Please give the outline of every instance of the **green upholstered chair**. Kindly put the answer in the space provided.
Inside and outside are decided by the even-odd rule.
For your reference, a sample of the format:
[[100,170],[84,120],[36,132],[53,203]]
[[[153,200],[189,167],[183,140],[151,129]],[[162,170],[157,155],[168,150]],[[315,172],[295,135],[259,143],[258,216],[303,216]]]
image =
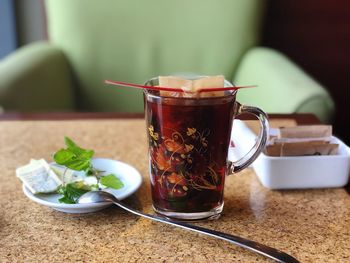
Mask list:
[[46,0],[48,34],[49,40],[45,42],[35,43],[21,48],[0,62],[0,106],[5,110],[34,111],[60,111],[65,110],[142,112],[143,108],[142,92],[132,89],[104,85],[103,80],[109,79],[137,83],[142,83],[154,76],[172,74],[178,72],[193,72],[206,75],[224,74],[227,79],[241,85],[258,84],[259,88],[239,91],[240,102],[256,105],[271,113],[314,112],[322,121],[329,121],[334,107],[332,99],[324,88],[308,76],[285,56],[271,49],[258,47],[259,33],[264,11],[264,0],[190,0],[127,0]]

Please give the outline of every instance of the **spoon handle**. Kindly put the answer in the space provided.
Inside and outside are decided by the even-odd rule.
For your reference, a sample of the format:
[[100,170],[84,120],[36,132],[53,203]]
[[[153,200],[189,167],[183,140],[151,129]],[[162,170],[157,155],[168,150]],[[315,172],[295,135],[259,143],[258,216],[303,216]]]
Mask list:
[[138,211],[120,202],[115,202],[113,199],[113,203],[114,203],[120,207],[136,215],[153,220],[175,226],[185,229],[193,231],[210,236],[216,238],[224,240],[236,245],[255,252],[279,262],[291,263],[295,263],[299,262],[298,260],[284,252],[250,240],[237,236],[213,230],[208,229],[203,227],[197,226],[182,222],[173,221],[166,218],[148,214]]

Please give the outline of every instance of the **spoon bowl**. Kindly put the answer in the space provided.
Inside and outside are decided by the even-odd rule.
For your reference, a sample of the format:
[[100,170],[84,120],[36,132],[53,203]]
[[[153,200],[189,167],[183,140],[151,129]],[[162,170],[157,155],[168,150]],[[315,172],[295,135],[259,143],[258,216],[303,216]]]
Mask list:
[[104,191],[89,191],[81,196],[78,200],[78,204],[99,203],[110,202],[114,203],[117,202],[115,201],[120,202],[114,195]]
[[101,191],[91,191],[82,195],[78,200],[78,204],[109,202],[113,203],[121,208],[134,214],[148,219],[178,227],[196,232],[227,241],[231,243],[267,257],[272,259],[278,262],[293,263],[299,262],[298,260],[284,252],[278,250],[259,243],[254,241],[249,240],[241,237],[229,234],[186,223],[182,222],[174,221],[167,218],[154,215],[147,214],[140,211],[134,209],[126,205],[119,200],[113,195],[107,192]]

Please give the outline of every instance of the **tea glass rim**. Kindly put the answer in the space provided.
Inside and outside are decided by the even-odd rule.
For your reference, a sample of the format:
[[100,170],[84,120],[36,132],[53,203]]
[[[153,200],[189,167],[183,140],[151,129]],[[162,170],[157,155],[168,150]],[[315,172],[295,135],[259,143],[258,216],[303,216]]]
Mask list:
[[[144,93],[146,96],[150,96],[158,98],[170,98],[176,100],[214,100],[222,98],[230,97],[236,95],[237,91],[238,90],[232,90],[224,91],[224,95],[220,96],[206,97],[177,97],[169,95],[161,95],[160,93],[156,94],[155,93],[154,91],[144,89]],[[159,76],[150,79],[146,81],[144,85],[146,86],[155,86],[154,84],[152,85],[152,81],[153,82],[159,81]],[[229,81],[225,79],[224,80],[224,87],[234,87],[235,85]],[[207,77],[204,75],[197,75],[193,77],[185,77],[185,79],[193,80],[198,79],[202,77]],[[178,93],[180,92],[172,91],[174,93]]]

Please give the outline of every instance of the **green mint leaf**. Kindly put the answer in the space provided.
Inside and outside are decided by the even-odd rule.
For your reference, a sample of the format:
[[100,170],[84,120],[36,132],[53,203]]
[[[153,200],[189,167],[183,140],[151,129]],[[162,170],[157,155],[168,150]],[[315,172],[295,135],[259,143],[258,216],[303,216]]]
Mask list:
[[75,201],[66,196],[64,196],[61,198],[57,200],[61,203],[71,204],[75,204]]
[[54,159],[57,164],[63,164],[69,161],[75,157],[74,153],[73,153],[70,151],[63,149],[62,149],[58,151],[54,154]]
[[87,171],[86,169],[86,175],[89,176],[93,176],[95,174],[93,169],[92,168],[91,166]]
[[87,192],[91,190],[92,189],[88,186],[84,185],[85,184],[81,181],[77,182],[71,183],[61,187],[60,188],[58,191],[58,193],[63,195],[63,197],[59,199],[59,202],[63,203],[72,204],[76,203],[80,196]]
[[68,161],[61,165],[65,165],[66,167],[76,171],[84,171],[90,168],[91,166],[91,159],[84,159],[78,158],[74,158]]
[[108,187],[115,189],[119,189],[123,187],[124,185],[119,178],[118,178],[113,174],[108,174],[110,175],[102,176],[100,179],[100,183],[105,186]]
[[67,149],[78,156],[79,156],[82,158],[92,158],[93,154],[94,156],[94,151],[92,150],[87,150],[83,149],[76,145],[76,143],[72,141],[69,137],[66,136],[65,139],[65,143],[67,147]]
[[77,146],[75,142],[68,137],[65,137],[65,143],[67,147],[67,149],[62,149],[56,152],[53,157],[56,163],[67,167],[73,170],[80,171],[85,171],[91,169],[92,165],[91,160],[94,154],[94,150],[86,150]]
[[64,139],[65,143],[68,148],[81,148],[77,146],[75,142],[71,139],[69,137],[65,136]]

